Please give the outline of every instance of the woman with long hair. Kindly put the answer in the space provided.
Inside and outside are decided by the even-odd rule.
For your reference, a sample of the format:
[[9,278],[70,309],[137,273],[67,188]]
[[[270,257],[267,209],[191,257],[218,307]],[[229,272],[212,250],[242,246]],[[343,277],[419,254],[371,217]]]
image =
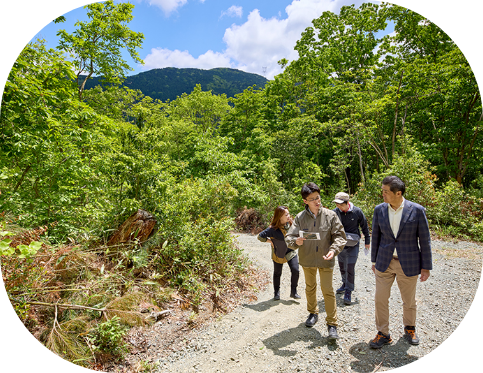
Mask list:
[[266,229],[258,234],[258,239],[262,242],[270,242],[272,247],[272,258],[274,265],[273,281],[274,291],[274,300],[280,300],[280,283],[283,266],[283,263],[288,263],[291,273],[291,288],[290,297],[296,299],[302,298],[297,293],[297,288],[299,276],[299,266],[298,257],[296,251],[289,249],[285,243],[285,236],[288,229],[292,224],[292,220],[288,208],[285,206],[278,206],[275,210],[270,226]]

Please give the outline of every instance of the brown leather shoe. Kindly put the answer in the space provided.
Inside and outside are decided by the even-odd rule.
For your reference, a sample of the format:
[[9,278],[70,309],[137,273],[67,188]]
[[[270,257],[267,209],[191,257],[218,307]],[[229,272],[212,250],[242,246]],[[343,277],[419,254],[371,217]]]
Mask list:
[[414,345],[418,345],[419,343],[419,339],[415,331],[415,326],[405,326],[404,331],[404,336],[410,344]]

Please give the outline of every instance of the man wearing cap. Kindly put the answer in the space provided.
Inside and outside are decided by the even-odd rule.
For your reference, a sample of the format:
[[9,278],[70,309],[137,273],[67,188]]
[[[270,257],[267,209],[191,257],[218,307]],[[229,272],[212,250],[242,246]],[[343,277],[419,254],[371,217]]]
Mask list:
[[344,304],[351,305],[351,294],[354,290],[355,278],[355,266],[358,258],[359,248],[359,241],[361,236],[359,226],[364,236],[366,256],[370,245],[370,237],[366,218],[362,210],[349,201],[350,197],[346,192],[338,192],[333,201],[336,205],[335,211],[339,218],[345,230],[347,241],[346,245],[343,250],[338,256],[339,267],[342,279],[342,286],[335,291],[338,294],[344,293]]

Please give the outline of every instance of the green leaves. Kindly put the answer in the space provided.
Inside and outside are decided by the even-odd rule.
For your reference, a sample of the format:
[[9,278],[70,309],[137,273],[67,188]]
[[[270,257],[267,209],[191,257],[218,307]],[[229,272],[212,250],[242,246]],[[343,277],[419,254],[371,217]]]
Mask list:
[[37,241],[33,241],[28,245],[19,244],[17,247],[20,252],[19,258],[28,258],[34,256],[41,247],[42,243]]
[[133,19],[132,12],[134,4],[126,3],[115,4],[112,0],[108,1],[95,3],[85,6],[90,22],[77,21],[75,25],[77,28],[71,35],[64,30],[60,30],[57,34],[60,38],[58,49],[66,52],[73,56],[78,81],[81,74],[86,73],[86,77],[79,81],[78,94],[81,99],[85,86],[85,82],[93,75],[102,75],[104,82],[116,84],[120,84],[124,78],[126,71],[133,70],[122,57],[121,51],[123,47],[137,63],[143,63],[136,49],[141,47],[144,35],[131,30],[125,25]]
[[10,256],[11,255],[15,252],[15,248],[9,246],[12,241],[13,240],[7,239],[2,239],[4,240],[0,241],[0,255]]
[[294,75],[300,76],[303,83],[311,80],[318,81],[316,75],[321,74],[330,80],[342,80],[348,82],[364,83],[366,71],[376,64],[378,58],[375,50],[380,41],[376,36],[377,32],[386,29],[386,16],[379,11],[378,5],[364,2],[358,10],[353,6],[345,6],[341,8],[339,15],[326,11],[318,18],[313,20],[313,26],[306,29],[297,43],[295,49],[299,54],[299,59],[289,66],[289,70],[293,70]]
[[123,337],[127,332],[127,328],[121,325],[120,318],[116,315],[106,321],[101,323],[90,333],[88,338],[92,348],[97,351],[109,353],[117,357],[121,357],[128,352],[128,345],[124,342]]
[[[21,244],[17,245],[17,248],[10,246],[12,240],[8,238],[4,238],[2,237],[15,235],[13,233],[8,231],[4,231],[5,227],[5,222],[0,224],[0,256],[11,256],[15,254],[19,258],[30,258],[36,255],[36,254],[41,247],[43,243],[37,241],[33,241],[28,245]],[[20,252],[16,254],[16,249]]]

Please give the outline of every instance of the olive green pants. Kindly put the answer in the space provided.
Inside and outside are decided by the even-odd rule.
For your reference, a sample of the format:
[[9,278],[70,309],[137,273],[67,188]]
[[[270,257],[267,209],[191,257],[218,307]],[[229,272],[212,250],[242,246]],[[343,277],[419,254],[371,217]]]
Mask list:
[[335,293],[334,292],[332,283],[333,273],[333,268],[302,267],[304,272],[306,287],[307,309],[309,313],[318,314],[319,312],[316,295],[317,289],[317,271],[319,272],[320,282],[320,286],[323,296],[325,305],[326,317],[326,321],[327,325],[332,325],[337,326],[337,314]]

